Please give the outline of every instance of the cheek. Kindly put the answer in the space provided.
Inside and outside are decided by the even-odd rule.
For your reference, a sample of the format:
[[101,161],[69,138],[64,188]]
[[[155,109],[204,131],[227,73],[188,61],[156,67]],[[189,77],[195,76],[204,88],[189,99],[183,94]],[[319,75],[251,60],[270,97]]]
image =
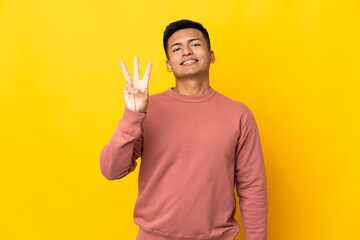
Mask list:
[[202,55],[201,58],[202,58],[204,63],[210,63],[211,62],[211,58],[210,55],[209,55],[206,53]]
[[204,50],[202,50],[197,53],[196,54],[202,58],[205,59],[209,59],[210,56],[208,52]]
[[174,55],[173,53],[170,57],[170,60],[172,64],[177,63],[175,62],[179,61],[179,54],[174,53]]

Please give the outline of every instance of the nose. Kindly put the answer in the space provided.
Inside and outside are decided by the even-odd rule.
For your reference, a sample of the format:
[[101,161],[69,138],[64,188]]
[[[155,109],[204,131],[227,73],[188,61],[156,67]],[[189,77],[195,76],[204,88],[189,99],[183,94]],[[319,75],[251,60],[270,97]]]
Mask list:
[[191,47],[189,46],[185,46],[183,50],[183,56],[187,56],[192,54],[193,53]]

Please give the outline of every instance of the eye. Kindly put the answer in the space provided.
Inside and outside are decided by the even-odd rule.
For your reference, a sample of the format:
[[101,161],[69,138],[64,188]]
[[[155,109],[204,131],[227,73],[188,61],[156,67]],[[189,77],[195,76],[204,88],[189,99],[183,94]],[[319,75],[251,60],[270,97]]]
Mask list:
[[180,50],[179,46],[178,48],[173,49],[173,52],[175,52],[179,50]]
[[196,43],[191,46],[200,46],[200,44],[198,43]]

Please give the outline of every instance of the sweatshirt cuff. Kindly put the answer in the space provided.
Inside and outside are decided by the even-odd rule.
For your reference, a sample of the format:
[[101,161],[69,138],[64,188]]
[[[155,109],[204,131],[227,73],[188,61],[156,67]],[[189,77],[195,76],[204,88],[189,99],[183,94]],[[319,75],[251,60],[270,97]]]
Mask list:
[[130,109],[125,106],[124,114],[122,119],[120,119],[118,126],[122,129],[127,131],[128,132],[137,132],[141,126],[142,123],[146,116],[146,113],[141,113]]

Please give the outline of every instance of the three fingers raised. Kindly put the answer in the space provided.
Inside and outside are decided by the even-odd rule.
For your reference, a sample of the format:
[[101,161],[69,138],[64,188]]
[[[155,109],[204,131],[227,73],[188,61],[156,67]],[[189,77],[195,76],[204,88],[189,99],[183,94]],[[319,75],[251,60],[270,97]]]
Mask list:
[[[133,66],[134,79],[132,79],[127,69],[124,61],[121,61],[120,63],[124,77],[127,83],[132,83],[133,80],[137,81],[140,80],[139,77],[139,61],[138,57],[135,57],[134,60],[134,68]],[[142,80],[145,81],[146,86],[148,86],[150,75],[151,73],[152,63],[153,62],[149,61],[146,68],[144,75]]]

